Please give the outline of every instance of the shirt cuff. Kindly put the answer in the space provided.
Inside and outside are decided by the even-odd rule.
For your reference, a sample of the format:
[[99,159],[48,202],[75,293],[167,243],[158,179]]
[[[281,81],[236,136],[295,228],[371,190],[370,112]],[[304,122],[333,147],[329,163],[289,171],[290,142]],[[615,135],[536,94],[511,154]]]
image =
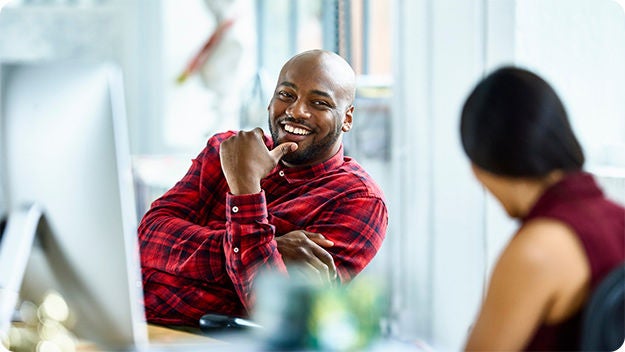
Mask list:
[[228,192],[226,198],[226,220],[229,222],[245,223],[262,222],[266,220],[268,216],[266,203],[266,199],[264,190],[261,190],[261,192],[254,194],[238,195],[234,195]]

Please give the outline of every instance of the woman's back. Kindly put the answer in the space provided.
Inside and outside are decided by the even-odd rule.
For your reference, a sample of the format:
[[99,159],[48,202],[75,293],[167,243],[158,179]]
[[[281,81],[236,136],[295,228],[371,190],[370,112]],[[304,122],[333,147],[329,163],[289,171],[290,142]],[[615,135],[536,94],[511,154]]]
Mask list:
[[578,349],[581,325],[581,313],[589,295],[611,270],[625,261],[625,208],[607,199],[599,188],[590,174],[580,172],[570,174],[545,191],[528,214],[523,220],[523,225],[538,219],[552,219],[563,223],[571,229],[581,244],[590,270],[588,279],[583,291],[584,300],[580,307],[570,309],[575,311],[571,316],[554,324],[544,323],[539,327],[531,341],[526,348],[529,350]]

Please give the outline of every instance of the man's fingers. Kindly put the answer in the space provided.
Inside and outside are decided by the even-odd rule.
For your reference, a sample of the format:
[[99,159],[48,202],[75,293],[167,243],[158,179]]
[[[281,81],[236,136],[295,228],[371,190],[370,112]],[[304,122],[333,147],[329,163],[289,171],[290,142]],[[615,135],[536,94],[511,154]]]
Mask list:
[[330,240],[323,238],[311,238],[310,240],[317,244],[318,245],[323,247],[326,248],[334,246],[334,242],[333,242]]
[[280,160],[283,156],[291,152],[296,150],[298,147],[297,143],[291,142],[286,142],[276,146],[272,151],[271,149],[270,154],[276,162]]
[[334,242],[325,238],[322,234],[318,233],[309,232],[309,231],[302,230],[302,231],[310,240],[323,247],[330,247],[334,246]]
[[323,264],[325,270],[328,274],[330,279],[331,280],[335,279],[337,275],[336,267],[332,255],[322,247],[326,247],[325,248],[334,246],[334,242],[327,239],[320,233],[316,233],[304,230],[301,230],[312,242],[316,244],[321,247],[312,247],[313,253]]
[[[257,127],[253,129],[250,132],[254,133],[262,142],[264,138],[264,132],[261,127]],[[239,134],[241,132],[240,130]]]
[[318,260],[313,260],[315,261],[304,262],[294,266],[303,273],[310,275],[310,277],[318,279],[322,283],[327,283],[331,284],[334,280],[335,276],[336,275],[329,271],[329,267],[322,262]]
[[317,267],[322,269],[323,271],[327,272],[329,279],[332,280],[336,278],[337,274],[336,266],[335,265],[334,260],[331,254],[322,248],[312,249],[315,251],[315,255],[321,263],[321,265],[317,265]]
[[322,277],[324,281],[333,282],[337,276],[337,270],[332,256],[326,248],[334,246],[333,242],[325,238],[322,234],[303,230],[295,230],[276,238],[278,250],[287,264],[300,264],[309,267],[313,267],[318,276]]

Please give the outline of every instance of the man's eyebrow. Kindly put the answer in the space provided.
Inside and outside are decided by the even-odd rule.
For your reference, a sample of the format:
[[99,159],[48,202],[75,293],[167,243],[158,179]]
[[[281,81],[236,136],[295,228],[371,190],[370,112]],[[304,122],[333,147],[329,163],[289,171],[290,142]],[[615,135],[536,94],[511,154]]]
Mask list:
[[293,83],[288,81],[284,81],[279,84],[281,86],[285,86],[290,87],[294,89],[297,89],[297,85],[296,85]]
[[326,97],[329,99],[332,99],[332,96],[326,92],[318,90],[312,90],[311,92],[314,94]]

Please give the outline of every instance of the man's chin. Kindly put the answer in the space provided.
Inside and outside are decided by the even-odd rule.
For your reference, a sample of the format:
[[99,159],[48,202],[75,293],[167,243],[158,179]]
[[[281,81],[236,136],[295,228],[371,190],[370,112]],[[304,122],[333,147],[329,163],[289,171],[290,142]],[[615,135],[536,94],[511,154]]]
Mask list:
[[298,165],[303,163],[304,161],[301,155],[300,155],[295,152],[292,152],[282,157],[282,161],[291,165]]
[[307,165],[310,163],[311,157],[310,153],[306,153],[308,151],[299,149],[295,151],[287,154],[282,158],[283,161],[291,166],[298,166]]

